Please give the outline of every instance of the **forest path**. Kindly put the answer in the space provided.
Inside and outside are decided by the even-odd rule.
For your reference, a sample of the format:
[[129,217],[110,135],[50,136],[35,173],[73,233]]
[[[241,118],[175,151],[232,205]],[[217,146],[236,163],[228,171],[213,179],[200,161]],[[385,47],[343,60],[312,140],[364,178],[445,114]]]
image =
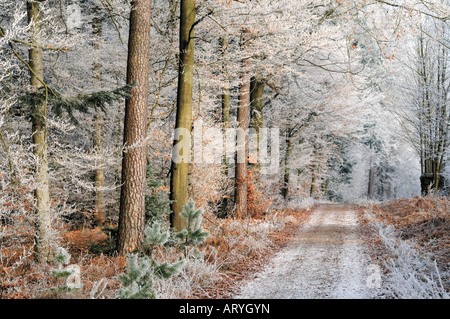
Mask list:
[[348,204],[322,204],[316,208],[309,219],[299,230],[298,236],[294,242],[274,256],[268,266],[252,280],[246,283],[242,288],[236,299],[343,299],[369,299],[375,297],[375,292],[367,286],[367,280],[370,275],[368,271],[368,256],[365,251],[364,239],[359,230],[358,218],[354,209],[354,205]]

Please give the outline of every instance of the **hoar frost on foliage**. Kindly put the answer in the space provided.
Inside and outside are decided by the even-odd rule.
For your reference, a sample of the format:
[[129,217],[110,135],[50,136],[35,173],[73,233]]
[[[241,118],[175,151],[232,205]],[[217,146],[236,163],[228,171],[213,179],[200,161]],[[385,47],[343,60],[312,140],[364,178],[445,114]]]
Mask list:
[[268,216],[263,220],[250,220],[246,221],[234,220],[226,226],[228,232],[235,234],[244,234],[244,236],[234,236],[230,237],[230,246],[234,242],[244,246],[246,248],[247,253],[254,253],[258,254],[260,252],[272,243],[268,235],[273,232],[281,230],[290,222],[292,222],[295,218],[291,216],[281,216],[275,213]]
[[[192,296],[194,289],[204,286],[208,286],[223,275],[221,272],[222,263],[216,260],[218,258],[212,258],[215,262],[205,262],[207,255],[203,258],[198,258],[198,256],[194,256],[194,252],[190,251],[184,263],[180,266],[179,271],[175,276],[165,280],[155,280],[155,289],[158,293],[158,297],[161,299],[173,299],[188,298]],[[215,254],[216,252],[211,253]]]
[[398,233],[393,226],[387,226],[380,224],[376,224],[379,235],[391,256],[388,260],[384,262],[387,273],[384,279],[384,292],[386,296],[399,299],[441,299],[439,298],[449,299],[450,295],[445,289],[442,280],[442,275],[437,266],[436,261],[432,261],[430,257],[425,254],[412,242],[401,240]]

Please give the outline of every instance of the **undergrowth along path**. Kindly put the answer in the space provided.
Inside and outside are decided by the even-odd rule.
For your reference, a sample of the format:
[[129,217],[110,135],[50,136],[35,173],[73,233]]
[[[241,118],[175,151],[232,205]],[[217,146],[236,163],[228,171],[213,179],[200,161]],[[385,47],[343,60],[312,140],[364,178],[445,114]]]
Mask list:
[[252,280],[245,283],[238,294],[233,298],[240,299],[339,299],[343,298],[348,299],[367,299],[376,298],[376,288],[372,288],[368,280],[371,275],[369,261],[363,237],[359,230],[358,218],[353,204],[322,204],[317,207],[307,222],[300,227],[298,237],[287,247],[274,256],[265,269]]

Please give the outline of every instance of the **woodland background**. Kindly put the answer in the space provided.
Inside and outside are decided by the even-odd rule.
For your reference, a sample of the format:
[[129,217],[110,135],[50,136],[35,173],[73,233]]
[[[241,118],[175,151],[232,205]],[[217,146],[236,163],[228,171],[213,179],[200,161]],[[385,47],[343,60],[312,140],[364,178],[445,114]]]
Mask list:
[[[2,298],[104,298],[121,297],[224,297],[229,293],[227,283],[243,276],[241,272],[287,241],[282,234],[305,220],[314,204],[322,201],[357,202],[377,213],[379,221],[396,225],[407,215],[409,227],[419,227],[418,241],[441,252],[448,243],[449,146],[450,54],[449,0],[419,1],[338,0],[334,1],[155,0],[151,1],[101,0],[0,0],[0,292]],[[183,162],[191,152],[173,152],[173,145],[186,146],[174,132],[177,127],[199,132],[203,154],[191,154],[194,162]],[[224,148],[228,155],[215,152],[218,140],[214,133],[232,128],[244,128],[244,149]],[[83,287],[72,291],[63,284],[68,276]],[[270,146],[266,151],[250,143],[267,138]],[[77,264],[81,270],[64,271],[63,264]],[[439,263],[447,273],[448,261],[443,257]],[[132,264],[142,276],[131,278]],[[173,164],[176,158],[183,159],[180,165]]]

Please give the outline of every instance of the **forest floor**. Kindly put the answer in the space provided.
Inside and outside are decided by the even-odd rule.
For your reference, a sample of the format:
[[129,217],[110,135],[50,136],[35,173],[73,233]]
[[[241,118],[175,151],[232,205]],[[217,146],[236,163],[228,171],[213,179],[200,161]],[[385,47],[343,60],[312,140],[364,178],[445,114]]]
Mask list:
[[[450,288],[450,225],[449,220],[450,198],[417,197],[410,199],[399,199],[376,204],[368,203],[361,206],[353,204],[318,204],[311,208],[291,208],[273,212],[258,219],[238,220],[232,218],[219,219],[210,213],[204,216],[204,225],[211,234],[201,248],[204,255],[202,260],[188,260],[180,273],[167,282],[158,283],[158,296],[163,299],[220,299],[243,298],[255,299],[362,298],[397,298],[396,294],[386,293],[385,285],[393,275],[385,266],[387,261],[391,261],[398,257],[389,250],[379,231],[378,224],[395,228],[398,232],[398,239],[418,249],[414,254],[420,259],[403,258],[395,275],[403,281],[393,283],[401,289],[425,269],[421,258],[425,257],[435,261],[440,270],[442,285],[449,294]],[[62,244],[67,247],[72,255],[71,263],[80,266],[83,289],[76,292],[59,295],[50,294],[49,289],[59,283],[50,274],[55,265],[39,265],[34,262],[32,256],[33,243],[32,226],[19,219],[19,226],[0,228],[3,233],[0,248],[0,299],[79,298],[114,298],[121,285],[119,275],[126,271],[127,259],[108,253],[111,239],[99,228],[60,229]],[[166,247],[157,252],[162,261],[178,258],[179,254],[174,247]],[[377,284],[375,275],[381,275],[381,290]],[[410,265],[423,267],[419,269],[411,269]]]

